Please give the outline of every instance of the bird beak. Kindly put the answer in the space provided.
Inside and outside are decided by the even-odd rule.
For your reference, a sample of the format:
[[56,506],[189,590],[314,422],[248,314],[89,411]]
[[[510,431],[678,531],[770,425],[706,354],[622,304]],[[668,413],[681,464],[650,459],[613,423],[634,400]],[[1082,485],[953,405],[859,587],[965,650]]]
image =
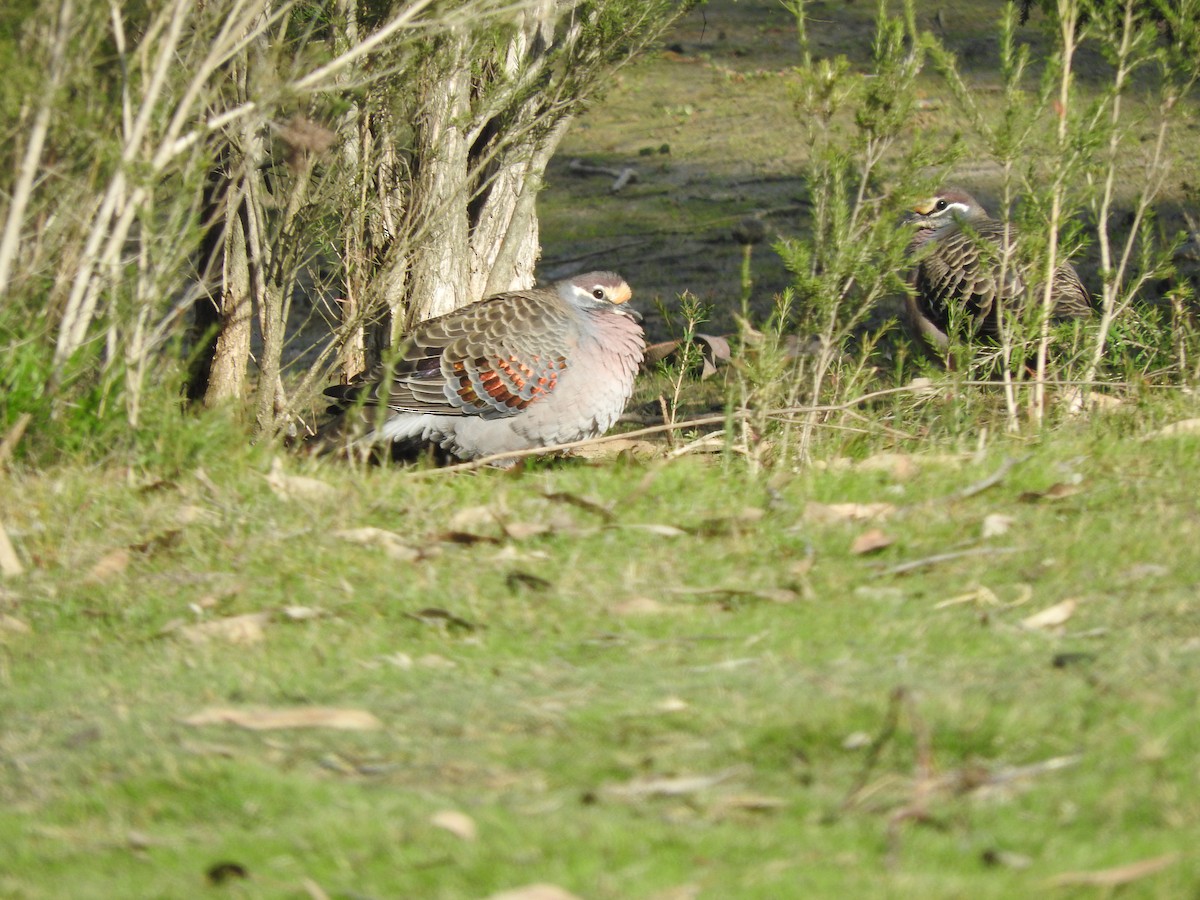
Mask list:
[[626,305],[613,307],[617,313],[624,315],[639,323],[643,322],[643,316],[636,310]]

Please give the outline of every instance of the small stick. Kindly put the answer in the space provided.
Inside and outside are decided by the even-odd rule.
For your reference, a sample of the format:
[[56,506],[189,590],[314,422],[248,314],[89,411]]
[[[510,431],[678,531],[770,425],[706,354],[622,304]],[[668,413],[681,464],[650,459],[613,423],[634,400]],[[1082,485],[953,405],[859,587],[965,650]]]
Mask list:
[[884,577],[890,575],[903,574],[921,568],[956,559],[973,556],[1013,553],[1019,550],[1015,547],[979,547],[964,550],[942,553],[896,565],[876,573],[875,577]]

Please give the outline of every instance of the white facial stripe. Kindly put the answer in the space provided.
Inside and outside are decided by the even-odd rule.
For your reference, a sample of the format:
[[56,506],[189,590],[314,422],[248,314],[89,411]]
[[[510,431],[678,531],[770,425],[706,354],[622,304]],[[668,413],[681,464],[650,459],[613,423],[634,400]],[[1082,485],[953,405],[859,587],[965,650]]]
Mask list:
[[950,215],[957,213],[965,215],[969,212],[969,208],[968,204],[961,202],[954,202],[947,205],[945,209],[938,212],[937,215]]

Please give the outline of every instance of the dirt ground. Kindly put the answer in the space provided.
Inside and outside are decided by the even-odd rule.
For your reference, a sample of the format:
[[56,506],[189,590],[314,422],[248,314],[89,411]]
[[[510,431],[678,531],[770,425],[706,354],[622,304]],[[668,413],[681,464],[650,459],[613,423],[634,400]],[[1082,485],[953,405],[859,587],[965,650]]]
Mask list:
[[[543,252],[540,275],[549,280],[596,267],[620,271],[630,282],[652,338],[666,337],[676,328],[663,321],[656,304],[674,308],[681,291],[691,291],[712,307],[708,331],[733,331],[732,311],[740,307],[742,248],[732,233],[743,219],[757,219],[765,228],[766,240],[753,249],[753,311],[764,316],[790,279],[770,243],[803,232],[807,208],[802,177],[803,131],[790,97],[789,72],[801,60],[795,19],[777,0],[714,0],[688,13],[647,57],[622,71],[610,91],[576,122],[547,172],[547,185],[540,200]],[[989,0],[919,4],[918,24],[933,31],[956,53],[965,79],[986,95],[998,85],[997,21],[1002,4]],[[869,64],[875,3],[809,2],[809,39],[815,54],[845,55],[855,67]],[[1195,121],[1180,126],[1173,141],[1177,161],[1168,178],[1158,212],[1165,233],[1186,227],[1181,211],[1195,198]],[[1000,183],[1000,168],[984,155],[972,155],[946,174],[945,180],[966,187],[994,211]],[[913,127],[952,134],[961,129],[952,99],[931,74],[927,80],[929,109]],[[1052,44],[1038,12],[1018,33],[1030,49],[1031,79],[1037,75]],[[1107,69],[1097,51],[1089,50],[1077,60],[1080,83],[1100,85]],[[1142,104],[1131,123],[1145,147],[1152,132],[1149,95],[1132,100]],[[578,174],[579,164],[618,172],[632,166],[637,180],[613,193],[614,174]],[[1098,286],[1094,246],[1077,261],[1086,282]],[[1190,276],[1195,271],[1195,254],[1189,246],[1178,257]]]

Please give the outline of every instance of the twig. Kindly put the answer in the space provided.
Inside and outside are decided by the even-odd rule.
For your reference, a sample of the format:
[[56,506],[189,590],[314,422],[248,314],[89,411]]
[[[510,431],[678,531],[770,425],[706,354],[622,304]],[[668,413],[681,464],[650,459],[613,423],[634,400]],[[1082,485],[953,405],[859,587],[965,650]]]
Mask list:
[[18,416],[16,421],[0,443],[0,468],[4,467],[12,456],[15,449],[25,432],[32,418],[31,414],[27,412]]
[[875,574],[876,578],[905,573],[944,562],[966,557],[1013,553],[1018,552],[1018,547],[978,547],[959,551],[953,551],[934,555],[899,564],[883,570]]
[[888,708],[885,717],[883,726],[879,734],[872,742],[869,748],[861,771],[840,805],[839,811],[845,812],[855,804],[879,760],[884,749],[896,733],[899,723],[900,711],[908,696],[907,690],[903,686],[894,688],[890,695]]
[[604,435],[592,438],[541,447],[495,454],[470,461],[434,469],[417,470],[411,473],[411,478],[473,470],[499,462],[583,448],[621,440],[632,439],[684,429],[723,424],[729,421],[740,421],[756,416],[805,415],[840,412],[882,397],[908,393],[928,389],[903,386],[870,392],[840,404],[789,407],[763,411],[737,410],[726,413],[696,417],[630,431]]
[[985,478],[970,485],[951,495],[947,499],[953,500],[970,498],[1000,483],[1015,466],[1028,460],[1031,456],[1027,454],[1020,457],[1007,457],[997,470]]

